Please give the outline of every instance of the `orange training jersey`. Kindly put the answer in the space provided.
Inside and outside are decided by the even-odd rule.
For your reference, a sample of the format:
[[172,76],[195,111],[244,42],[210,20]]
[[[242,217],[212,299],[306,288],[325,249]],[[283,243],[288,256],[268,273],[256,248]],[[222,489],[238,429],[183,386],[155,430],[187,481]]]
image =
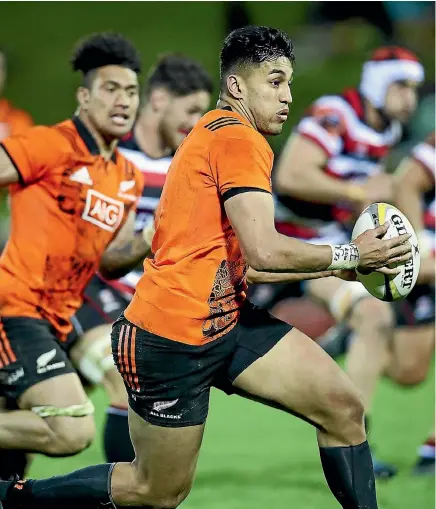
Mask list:
[[94,139],[78,117],[51,127],[34,127],[22,134],[5,139],[1,144],[8,154],[20,174],[20,183],[10,186],[11,208],[11,234],[0,260],[0,316],[22,316],[48,319],[62,334],[70,330],[69,319],[81,305],[84,287],[98,267],[102,254],[125,221],[130,210],[134,209],[143,187],[142,174],[116,150],[111,160],[106,161],[101,155]]
[[273,153],[266,140],[245,118],[230,110],[210,111],[200,120],[179,148],[170,166],[156,215],[156,233],[153,240],[154,259],[144,261],[144,273],[137,286],[135,296],[125,312],[126,318],[140,327],[163,337],[190,344],[199,345],[218,338],[231,330],[237,323],[240,308],[245,298],[247,266],[241,252],[239,243],[225,213],[223,201],[241,192],[254,189],[270,193]]
[[10,102],[3,98],[4,99],[0,99],[0,141],[8,136],[17,134],[22,132],[33,125],[32,118],[23,110],[13,107]]

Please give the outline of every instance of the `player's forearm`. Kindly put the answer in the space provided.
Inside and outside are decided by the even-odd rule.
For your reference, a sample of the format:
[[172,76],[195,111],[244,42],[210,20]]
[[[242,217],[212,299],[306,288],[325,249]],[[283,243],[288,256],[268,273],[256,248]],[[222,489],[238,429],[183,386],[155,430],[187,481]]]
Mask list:
[[261,272],[250,267],[247,272],[247,281],[252,284],[269,283],[294,283],[306,280],[316,279],[334,276],[336,275],[336,271],[331,270],[311,273],[283,273]]
[[416,189],[405,184],[404,185],[398,184],[396,188],[395,199],[397,208],[406,215],[416,232],[423,230],[423,222],[422,199],[420,190]]
[[278,178],[277,185],[277,193],[288,195],[295,198],[327,204],[334,204],[340,201],[347,201],[353,203],[363,203],[366,197],[364,190],[359,185],[345,182],[327,175],[320,168],[301,168],[300,172],[295,171],[293,178],[289,178],[285,183]]
[[417,284],[426,284],[435,285],[435,259],[432,257],[428,257],[421,260],[420,271],[417,280]]
[[[332,269],[332,250],[330,246],[326,245],[316,245],[305,242],[276,233],[272,239],[260,243],[256,248],[255,255],[251,255],[251,261],[247,260],[250,266],[261,272],[274,272],[281,273],[285,272],[294,273],[311,273],[324,271]],[[356,256],[356,251],[351,249],[345,249],[342,254],[347,261],[353,261]],[[342,268],[348,268],[344,266]]]
[[102,257],[100,264],[100,271],[103,277],[107,279],[117,279],[128,273],[144,260],[151,251],[151,247],[144,239],[143,235],[139,234],[134,236],[132,240],[120,247],[114,247],[107,250]]

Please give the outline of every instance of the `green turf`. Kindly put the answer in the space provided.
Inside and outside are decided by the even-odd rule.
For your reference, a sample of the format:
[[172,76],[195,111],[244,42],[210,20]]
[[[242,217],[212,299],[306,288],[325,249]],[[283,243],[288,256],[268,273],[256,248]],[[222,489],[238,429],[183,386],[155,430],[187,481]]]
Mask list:
[[[339,507],[326,488],[320,466],[314,431],[310,426],[282,413],[242,399],[236,396],[228,397],[216,391],[212,395],[210,415],[194,488],[189,498],[183,505],[183,509],[274,509],[278,508],[307,509],[331,509]],[[410,476],[410,469],[415,458],[416,447],[425,436],[431,425],[434,396],[434,375],[422,385],[412,390],[401,390],[386,381],[381,384],[375,403],[376,420],[372,437],[377,444],[380,455],[399,466],[402,473],[395,479],[377,485],[381,509],[434,509],[434,479],[417,479]],[[79,456],[63,459],[35,458],[30,475],[41,477],[59,474],[103,460],[100,435],[93,446]],[[97,419],[100,430],[102,425],[105,396],[102,392],[97,392],[94,397],[97,408]]]

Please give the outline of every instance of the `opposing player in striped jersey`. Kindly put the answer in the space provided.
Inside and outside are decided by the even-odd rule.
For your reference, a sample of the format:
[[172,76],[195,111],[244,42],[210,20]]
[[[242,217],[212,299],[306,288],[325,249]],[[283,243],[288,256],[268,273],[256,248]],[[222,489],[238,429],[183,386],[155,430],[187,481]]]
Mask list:
[[[414,54],[400,47],[378,48],[364,65],[360,84],[357,89],[350,89],[339,95],[324,96],[315,101],[287,144],[277,167],[276,189],[278,193],[277,228],[279,232],[317,243],[341,244],[349,239],[352,226],[359,212],[369,203],[393,200],[393,185],[391,176],[383,173],[383,159],[401,137],[401,125],[406,122],[414,111],[417,103],[417,88],[424,78],[423,67]],[[377,381],[385,367],[387,350],[393,338],[394,324],[394,313],[391,305],[371,297],[361,285],[328,278],[307,282],[306,290],[313,298],[327,305],[338,323],[345,322],[354,332],[354,341],[348,353],[346,370],[362,393],[367,412],[369,413]],[[376,473],[382,476],[394,475],[394,470],[375,461]]]
[[[143,172],[146,184],[138,204],[135,227],[135,232],[147,231],[147,225],[152,226],[154,211],[158,203],[172,157],[178,147],[209,106],[212,89],[212,81],[206,70],[198,63],[190,58],[177,54],[168,54],[160,59],[149,75],[144,91],[143,105],[133,131],[120,142],[120,152]],[[80,374],[91,385],[102,383],[108,394],[110,405],[108,409],[104,435],[104,445],[108,461],[133,461],[134,454],[129,435],[127,417],[127,396],[123,381],[114,365],[110,342],[111,326],[128,304],[142,273],[142,266],[119,280],[106,281],[99,275],[95,276],[85,291],[85,302],[74,318],[75,330],[69,339],[74,345],[71,350],[71,356]]]
[[[395,175],[395,197],[397,206],[403,211],[410,220],[418,234],[421,257],[421,267],[417,285],[407,299],[398,303],[398,315],[401,320],[399,329],[396,335],[393,354],[399,359],[388,374],[391,378],[403,385],[414,385],[423,381],[426,377],[430,366],[435,344],[435,217],[436,208],[435,193],[436,154],[435,147],[435,133],[433,132],[425,141],[414,147],[410,155],[403,160]],[[414,469],[415,474],[435,474],[435,433],[434,429],[418,452],[419,457]]]

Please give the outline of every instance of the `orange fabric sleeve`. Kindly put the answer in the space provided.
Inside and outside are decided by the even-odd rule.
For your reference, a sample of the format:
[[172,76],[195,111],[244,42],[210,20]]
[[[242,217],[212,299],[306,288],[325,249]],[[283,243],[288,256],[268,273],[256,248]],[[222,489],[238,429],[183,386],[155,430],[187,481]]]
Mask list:
[[20,179],[23,184],[29,184],[41,178],[47,169],[56,165],[62,152],[68,149],[68,143],[62,136],[53,129],[48,127],[39,126],[31,128],[20,134],[12,136],[2,140],[1,144],[6,151],[20,175]]
[[240,139],[238,138],[227,138],[216,140],[212,146],[210,162],[213,175],[221,196],[231,189],[241,187],[247,187],[258,188],[268,192],[272,192],[271,185],[271,174],[273,158],[272,151],[268,149],[267,143],[261,144],[249,138]]

